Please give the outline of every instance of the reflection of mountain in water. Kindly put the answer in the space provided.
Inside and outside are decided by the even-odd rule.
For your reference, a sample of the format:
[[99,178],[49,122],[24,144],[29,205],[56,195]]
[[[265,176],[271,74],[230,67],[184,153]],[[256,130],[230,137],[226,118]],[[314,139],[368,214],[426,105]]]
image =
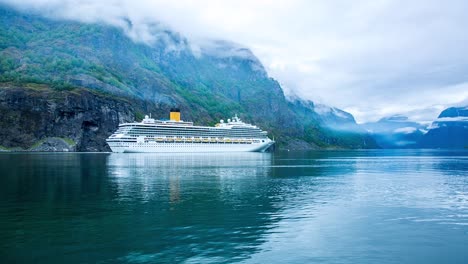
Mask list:
[[[268,181],[272,155],[268,153],[234,153],[227,155],[219,155],[93,154],[8,155],[0,157],[0,167],[6,174],[0,179],[1,205],[3,216],[21,214],[21,220],[9,221],[0,228],[0,236],[7,245],[5,258],[30,262],[35,262],[48,252],[65,257],[56,259],[60,264],[72,259],[76,262],[160,262],[164,261],[179,262],[189,259],[199,263],[206,259],[224,261],[248,256],[262,242],[262,238],[277,220],[276,196]],[[74,253],[70,253],[69,248],[80,248]],[[41,259],[45,262],[54,263],[49,259]],[[21,213],[16,207],[21,203]],[[22,230],[19,236],[15,230]]]
[[[286,219],[309,217],[314,214],[315,208],[337,198],[336,188],[342,185],[342,179],[354,171],[355,160],[343,158],[347,153],[339,152],[317,152],[312,154],[298,153],[274,157],[271,153],[187,154],[153,154],[149,153],[129,154],[49,154],[45,155],[23,154],[0,156],[0,169],[6,173],[0,180],[0,208],[8,215],[21,215],[21,221],[9,221],[0,228],[0,234],[4,233],[9,258],[32,263],[47,252],[67,256],[58,262],[62,263],[72,259],[77,262],[180,262],[184,261],[201,262],[213,261],[220,262],[247,258],[259,250],[273,232],[278,232],[277,226]],[[70,253],[67,248],[79,248],[80,252]],[[22,230],[22,235],[17,235],[15,230]],[[20,211],[15,206],[28,209]]]
[[255,250],[256,246],[262,243],[262,237],[273,224],[276,210],[269,185],[266,179],[269,175],[272,155],[268,153],[193,154],[140,154],[111,154],[107,161],[108,172],[118,189],[117,201],[121,203],[132,203],[132,216],[121,224],[129,224],[126,228],[142,240],[152,242],[127,255],[124,260],[129,261],[144,259],[155,261],[165,260],[180,261],[190,258],[195,261],[202,261],[222,255],[227,259],[217,259],[223,261],[233,258],[242,258]]
[[[212,155],[97,154],[0,154],[0,234],[2,263],[230,263],[242,260],[246,263],[308,263],[315,260],[337,263],[371,263],[381,259],[391,259],[396,255],[402,256],[417,244],[423,246],[414,248],[419,253],[401,262],[416,263],[427,261],[428,251],[435,262],[464,263],[467,254],[452,254],[448,257],[444,252],[464,252],[466,227],[468,223],[466,185],[467,151],[385,150],[369,151],[334,151],[303,153]],[[434,244],[432,237],[444,242]],[[434,236],[425,237],[429,229]],[[364,256],[355,259],[348,256]]]
[[[6,246],[7,258],[24,262],[37,262],[41,256],[50,254],[67,256],[58,262],[117,262],[221,262],[247,258],[259,250],[273,232],[281,232],[276,227],[287,219],[310,217],[317,207],[337,198],[336,188],[342,185],[342,179],[354,170],[355,160],[343,158],[347,154],[342,152],[315,152],[311,153],[291,153],[275,157],[270,153],[184,154],[154,154],[150,153],[118,154],[16,154],[0,156],[0,171],[6,172],[0,179],[0,216],[21,215],[21,220],[9,221],[0,227]],[[68,248],[80,248],[76,253],[70,253]],[[49,258],[42,261],[52,263]],[[19,236],[15,230],[22,230]]]

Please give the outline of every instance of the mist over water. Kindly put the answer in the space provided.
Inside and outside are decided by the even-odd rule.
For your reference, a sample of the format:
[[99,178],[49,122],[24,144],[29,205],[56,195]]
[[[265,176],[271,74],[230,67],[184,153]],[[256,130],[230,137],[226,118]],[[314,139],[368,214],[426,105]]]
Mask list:
[[158,263],[163,262],[182,263],[305,263],[322,261],[328,263],[466,263],[468,253],[468,151],[388,150],[371,151],[324,151],[300,153],[174,154],[100,154],[82,153],[56,154],[0,154],[0,259],[1,263]]

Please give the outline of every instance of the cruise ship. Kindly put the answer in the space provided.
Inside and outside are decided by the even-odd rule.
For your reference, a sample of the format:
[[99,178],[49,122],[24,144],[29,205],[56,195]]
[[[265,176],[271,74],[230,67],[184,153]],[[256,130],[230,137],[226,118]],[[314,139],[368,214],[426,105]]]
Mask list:
[[193,153],[202,152],[264,152],[274,144],[274,140],[268,138],[267,133],[256,126],[245,123],[236,116],[226,122],[222,119],[215,127],[203,126],[194,126],[192,122],[185,122],[180,119],[180,109],[171,109],[169,120],[156,120],[147,115],[141,122],[120,124],[116,132],[105,140],[113,152],[127,153],[136,152],[189,152]]

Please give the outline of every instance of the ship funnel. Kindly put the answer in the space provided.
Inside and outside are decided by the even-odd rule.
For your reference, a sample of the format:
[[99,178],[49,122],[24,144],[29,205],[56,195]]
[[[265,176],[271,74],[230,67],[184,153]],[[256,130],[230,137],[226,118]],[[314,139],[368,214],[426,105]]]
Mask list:
[[171,108],[170,111],[170,120],[173,121],[180,121],[180,109],[178,108]]

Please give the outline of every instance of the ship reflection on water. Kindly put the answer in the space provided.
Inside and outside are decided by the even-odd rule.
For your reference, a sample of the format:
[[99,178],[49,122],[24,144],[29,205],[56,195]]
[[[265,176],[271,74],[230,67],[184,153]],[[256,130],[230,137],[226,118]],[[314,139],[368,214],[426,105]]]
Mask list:
[[350,263],[467,263],[466,236],[468,232],[468,202],[467,189],[468,152],[464,151],[375,150],[371,151],[330,151],[271,153],[164,154],[144,153],[127,154],[111,153],[82,153],[40,154],[13,153],[0,155],[0,263],[233,263],[306,263],[315,262]]
[[[332,166],[323,159],[330,158],[329,154],[321,153],[305,158],[293,156],[277,159],[270,153],[247,153],[187,154],[147,154],[143,153],[127,154],[113,153],[107,157],[107,174],[116,190],[115,200],[119,205],[131,204],[132,208],[126,207],[132,214],[121,224],[129,226],[122,227],[138,237],[137,241],[142,241],[137,250],[131,251],[124,257],[124,261],[187,261],[196,263],[244,260],[263,250],[262,246],[279,232],[280,223],[286,219],[290,221],[311,217],[317,204],[322,205],[331,201],[340,194],[333,191],[342,177],[323,179],[323,173],[343,175],[352,173],[355,165],[355,160],[343,160]],[[297,177],[312,176],[302,181],[296,181]],[[298,209],[302,207],[309,208],[305,211]]]
[[255,251],[256,247],[263,242],[262,237],[274,223],[277,210],[272,194],[276,190],[269,188],[266,178],[271,174],[272,154],[266,153],[188,154],[143,154],[119,154],[113,153],[107,157],[108,174],[117,188],[116,200],[120,203],[133,203],[132,217],[128,219],[128,229],[144,241],[143,246],[124,257],[126,262],[144,259],[148,261],[159,261],[163,260],[178,261],[189,259],[196,261],[216,260],[221,261],[241,259]]
[[[123,154],[117,153],[26,154],[0,155],[0,167],[6,174],[0,180],[0,194],[3,198],[0,202],[0,219],[6,223],[0,227],[0,238],[5,241],[4,258],[10,262],[34,263],[39,262],[55,263],[74,262],[133,263],[176,262],[229,262],[246,259],[265,249],[261,247],[283,230],[277,228],[284,219],[303,219],[309,217],[315,204],[324,205],[340,194],[333,191],[339,179],[325,175],[345,175],[353,172],[355,161],[349,160],[325,164],[332,154],[320,153],[304,156],[293,155],[278,157],[270,153],[243,152],[239,153],[170,154],[142,153]],[[310,208],[304,212],[301,207]]]
[[202,189],[206,191],[212,189],[221,190],[218,194],[228,195],[229,192],[243,190],[239,186],[233,189],[229,189],[229,181],[235,178],[247,178],[251,181],[256,180],[260,177],[266,177],[270,175],[272,155],[268,153],[258,153],[246,152],[244,153],[227,153],[223,154],[215,153],[192,154],[184,153],[168,154],[146,153],[124,154],[112,154],[108,156],[107,163],[108,172],[110,176],[114,176],[120,193],[122,197],[126,197],[124,193],[134,194],[138,193],[145,196],[144,199],[151,200],[151,196],[155,195],[162,196],[165,190],[169,192],[170,201],[175,201],[180,200],[180,191],[181,185],[189,190],[194,186],[198,189]]

